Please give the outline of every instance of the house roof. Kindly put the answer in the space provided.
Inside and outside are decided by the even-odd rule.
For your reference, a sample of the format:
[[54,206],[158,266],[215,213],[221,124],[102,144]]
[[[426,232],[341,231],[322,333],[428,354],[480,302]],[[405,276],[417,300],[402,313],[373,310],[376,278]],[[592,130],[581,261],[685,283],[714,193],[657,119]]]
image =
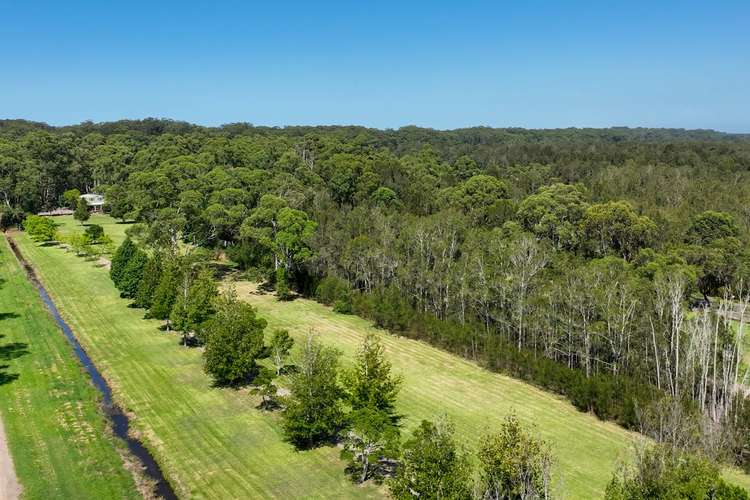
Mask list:
[[99,194],[91,193],[81,194],[80,198],[84,199],[89,206],[99,206],[104,204],[104,196]]

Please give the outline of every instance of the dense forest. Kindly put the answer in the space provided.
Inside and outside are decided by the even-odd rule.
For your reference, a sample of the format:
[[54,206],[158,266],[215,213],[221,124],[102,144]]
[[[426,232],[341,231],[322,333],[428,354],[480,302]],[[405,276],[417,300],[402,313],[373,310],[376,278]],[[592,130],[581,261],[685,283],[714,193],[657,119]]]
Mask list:
[[[168,272],[170,257],[186,246],[209,249],[215,259],[228,259],[253,278],[270,283],[282,300],[297,293],[311,296],[342,313],[362,315],[394,333],[421,339],[568,397],[578,407],[672,445],[750,467],[750,412],[748,367],[743,359],[743,326],[750,311],[750,136],[706,131],[625,128],[542,130],[475,128],[446,131],[407,127],[392,131],[352,127],[256,127],[241,123],[209,128],[165,120],[149,119],[59,127],[17,120],[0,121],[0,225],[21,224],[28,214],[71,204],[71,191],[104,193],[110,215],[133,221],[132,238],[155,251],[141,256],[138,282],[117,285],[157,317],[169,319],[180,297],[153,306],[161,275],[168,274],[174,290],[189,273]],[[199,272],[182,289],[203,289],[207,304],[213,288]],[[210,318],[193,318],[177,330],[187,331]]]

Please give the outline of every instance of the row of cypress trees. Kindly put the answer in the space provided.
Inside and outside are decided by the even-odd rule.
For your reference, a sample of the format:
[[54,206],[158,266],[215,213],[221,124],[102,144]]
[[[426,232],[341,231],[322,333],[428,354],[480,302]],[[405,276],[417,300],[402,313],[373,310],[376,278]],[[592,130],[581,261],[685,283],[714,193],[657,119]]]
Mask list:
[[123,298],[132,299],[135,307],[146,309],[146,317],[166,321],[166,328],[181,332],[183,344],[203,342],[203,333],[206,322],[214,313],[213,299],[218,293],[212,270],[199,259],[191,255],[178,255],[162,250],[154,250],[150,256],[140,248],[128,237],[118,248],[111,261],[110,277]]

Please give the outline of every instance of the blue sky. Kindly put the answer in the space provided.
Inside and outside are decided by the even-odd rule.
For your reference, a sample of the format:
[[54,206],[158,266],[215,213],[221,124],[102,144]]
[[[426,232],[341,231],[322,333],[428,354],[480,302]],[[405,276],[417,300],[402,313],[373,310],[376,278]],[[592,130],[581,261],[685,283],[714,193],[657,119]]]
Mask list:
[[18,117],[60,124],[157,116],[210,125],[241,121],[262,125],[315,124],[357,124],[389,129],[411,124],[444,129],[478,125],[542,128],[577,126],[639,126],[705,128],[750,133],[750,1],[501,1],[259,2],[171,2],[155,0],[148,2],[0,2],[0,117]]

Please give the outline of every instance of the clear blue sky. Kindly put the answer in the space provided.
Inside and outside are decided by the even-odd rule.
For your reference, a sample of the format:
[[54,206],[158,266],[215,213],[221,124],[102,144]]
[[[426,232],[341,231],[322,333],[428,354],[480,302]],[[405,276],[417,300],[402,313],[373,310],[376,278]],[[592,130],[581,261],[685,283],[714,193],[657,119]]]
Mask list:
[[210,125],[241,121],[265,125],[310,124],[357,124],[390,129],[410,124],[439,128],[479,125],[539,128],[578,126],[639,126],[705,128],[750,133],[750,1],[534,1],[492,2],[462,1],[238,2],[95,1],[42,2],[0,0],[0,117],[19,117],[59,124],[157,116]]

